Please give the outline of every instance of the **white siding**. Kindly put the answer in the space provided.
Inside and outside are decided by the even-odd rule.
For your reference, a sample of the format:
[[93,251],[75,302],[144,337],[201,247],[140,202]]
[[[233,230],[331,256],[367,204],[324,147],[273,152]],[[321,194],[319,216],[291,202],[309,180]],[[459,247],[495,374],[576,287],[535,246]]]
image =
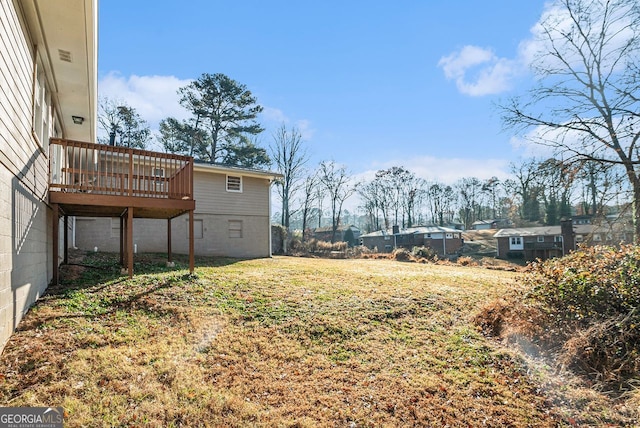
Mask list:
[[194,198],[196,202],[196,213],[259,216],[269,216],[269,198],[270,184],[268,179],[262,179],[243,176],[242,181],[242,192],[227,192],[226,187],[226,173],[208,173],[197,171],[194,174]]
[[32,136],[32,79],[34,67],[32,46],[15,1],[0,1],[0,103],[0,349],[4,345],[28,308],[44,291],[52,276],[52,212],[46,205],[48,161],[44,152]]
[[[196,201],[195,220],[197,224],[194,245],[195,255],[212,256],[223,256],[245,258],[266,257],[270,256],[269,179],[242,176],[242,192],[226,192],[226,173],[216,173],[196,171],[194,175],[194,197]],[[111,236],[111,219],[89,218],[77,218],[76,244],[79,249],[90,250],[97,246],[100,251],[119,252],[119,237]],[[133,231],[134,240],[139,252],[158,252],[165,253],[167,249],[167,220],[135,219]],[[184,215],[172,220],[172,249],[175,253],[188,254],[188,216]],[[230,221],[232,225],[242,224],[241,234],[234,232],[230,234],[229,227]]]

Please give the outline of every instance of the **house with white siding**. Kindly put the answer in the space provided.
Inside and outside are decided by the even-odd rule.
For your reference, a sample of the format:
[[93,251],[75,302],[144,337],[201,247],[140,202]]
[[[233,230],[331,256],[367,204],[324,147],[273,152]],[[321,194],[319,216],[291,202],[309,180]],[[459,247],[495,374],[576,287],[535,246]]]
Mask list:
[[[194,214],[194,250],[196,255],[248,258],[271,257],[270,210],[270,188],[272,181],[280,175],[269,172],[204,163],[195,163],[193,184],[196,203]],[[186,254],[188,250],[187,215],[174,218],[169,225],[158,219],[135,219],[133,238],[135,252],[166,252],[166,244],[169,226],[171,230],[173,252]],[[119,218],[87,217],[76,219],[75,247],[85,250],[92,250],[97,247],[99,251],[117,252],[119,247],[120,224]]]
[[49,202],[49,187],[50,137],[57,137],[95,142],[96,124],[97,4],[96,0],[2,0],[0,5],[0,349],[2,348],[30,306],[41,296],[53,277],[58,260],[55,255],[61,248],[54,244],[61,244],[54,236],[61,232],[62,223]]

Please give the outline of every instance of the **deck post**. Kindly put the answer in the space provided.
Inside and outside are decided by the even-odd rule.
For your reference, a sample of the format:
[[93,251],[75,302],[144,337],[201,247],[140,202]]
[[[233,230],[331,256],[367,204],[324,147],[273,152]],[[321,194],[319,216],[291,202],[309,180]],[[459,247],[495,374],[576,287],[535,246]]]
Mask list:
[[172,236],[171,225],[171,221],[170,217],[167,221],[167,255],[168,253],[167,264],[168,266],[172,266],[173,261],[172,258]]
[[64,215],[64,233],[63,237],[64,237],[63,259],[63,264],[68,264],[68,224],[69,224],[67,215]]
[[134,210],[132,206],[127,209],[127,247],[128,271],[129,279],[133,278],[133,259],[134,253],[133,249],[134,245],[133,240],[133,218]]
[[195,266],[194,253],[194,210],[189,210],[189,226],[188,224],[189,232],[189,265],[190,273],[193,274]]
[[53,250],[53,261],[52,282],[55,286],[59,285],[59,272],[58,268],[59,248],[59,208],[58,204],[53,204],[51,205],[53,212],[53,228],[52,232]]
[[119,240],[120,262],[120,267],[124,267],[124,234],[125,230],[124,221],[124,214],[121,214],[119,218],[120,225],[119,234]]

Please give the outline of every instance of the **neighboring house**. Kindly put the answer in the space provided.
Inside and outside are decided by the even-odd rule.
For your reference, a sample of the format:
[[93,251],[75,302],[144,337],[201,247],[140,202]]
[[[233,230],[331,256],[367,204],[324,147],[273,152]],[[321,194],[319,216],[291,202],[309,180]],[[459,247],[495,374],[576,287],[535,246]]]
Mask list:
[[376,249],[381,252],[390,252],[397,248],[430,247],[439,255],[446,255],[458,253],[462,247],[463,242],[460,230],[453,229],[439,226],[427,226],[399,229],[397,226],[392,229],[382,230],[359,236],[362,245],[371,249]]
[[593,222],[593,216],[591,215],[575,215],[571,217],[571,219],[573,224],[576,225],[592,224]]
[[550,226],[504,229],[499,230],[494,236],[497,241],[497,257],[502,259],[517,258],[529,261],[537,259],[545,260],[549,258],[560,257],[574,251],[580,244],[589,245],[614,245],[631,242],[632,233],[616,226],[611,227],[588,224],[573,224],[572,220],[566,220],[559,226]]
[[500,219],[479,220],[472,224],[472,230],[479,230],[500,229],[505,228],[512,227],[512,222],[508,219],[502,219],[498,218]]
[[[270,210],[270,184],[279,175],[269,172],[202,163],[196,163],[194,167],[194,197],[196,204],[194,215],[194,249],[196,255],[240,257],[245,258],[270,257],[271,253]],[[119,248],[120,218],[89,218],[77,218],[76,225],[75,247],[90,251],[97,246],[99,251],[117,252]],[[135,252],[166,252],[167,226],[162,220],[152,219],[135,219],[133,239]],[[188,253],[187,215],[175,218],[171,223],[172,233],[172,247],[175,253]]]
[[43,293],[54,277],[58,262],[59,240],[55,238],[62,230],[56,211],[49,202],[48,194],[50,153],[49,137],[62,137],[76,140],[95,141],[95,122],[97,78],[97,2],[93,0],[7,0],[0,2],[0,144],[0,349],[2,348],[28,309]]
[[[340,241],[348,242],[352,245],[356,245],[360,241],[361,233],[360,229],[353,225],[341,225],[336,230],[334,242],[342,242]],[[333,229],[330,225],[329,227],[314,228],[312,232],[314,238],[321,241],[331,242],[333,235]]]

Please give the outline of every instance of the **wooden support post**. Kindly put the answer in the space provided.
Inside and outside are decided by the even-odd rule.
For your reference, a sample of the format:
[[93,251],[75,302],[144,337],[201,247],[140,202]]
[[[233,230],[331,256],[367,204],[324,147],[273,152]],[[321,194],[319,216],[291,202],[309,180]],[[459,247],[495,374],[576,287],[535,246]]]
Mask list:
[[125,223],[123,214],[121,214],[119,218],[120,224],[119,244],[120,244],[119,248],[120,254],[120,266],[124,268],[124,254],[125,232],[125,227],[124,223]]
[[53,271],[53,277],[50,281],[55,285],[59,285],[58,268],[58,260],[60,249],[60,242],[58,242],[60,239],[60,209],[57,204],[51,204],[51,208],[53,211]]
[[127,240],[128,272],[130,280],[133,276],[133,259],[134,254],[133,249],[134,245],[133,240],[133,215],[134,211],[132,206],[127,209]]
[[189,209],[189,227],[188,225],[189,231],[189,265],[190,273],[193,274],[195,269],[194,246],[194,211]]
[[167,249],[168,257],[167,261],[170,265],[172,262],[172,238],[171,223],[171,219],[167,219]]
[[64,235],[63,241],[64,239],[63,258],[63,262],[64,264],[68,264],[68,246],[69,248],[68,241],[68,216],[64,215]]

